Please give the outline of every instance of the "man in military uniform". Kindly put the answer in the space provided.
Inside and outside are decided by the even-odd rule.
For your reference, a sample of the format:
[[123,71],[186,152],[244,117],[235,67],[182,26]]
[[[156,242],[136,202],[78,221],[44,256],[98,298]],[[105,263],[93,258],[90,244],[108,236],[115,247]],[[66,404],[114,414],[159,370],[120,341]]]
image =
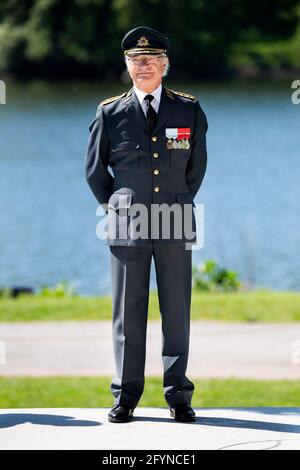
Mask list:
[[[192,252],[188,247],[196,242],[195,228],[194,199],[201,185],[206,169],[207,158],[206,145],[207,118],[195,96],[165,88],[161,81],[168,68],[169,39],[156,30],[146,27],[137,27],[126,34],[121,44],[133,86],[129,91],[101,102],[89,127],[90,134],[85,159],[86,179],[99,204],[105,209],[108,215],[108,231],[107,242],[110,248],[111,259],[113,309],[113,341],[116,371],[110,387],[114,398],[114,403],[108,417],[110,422],[123,422],[131,418],[144,390],[144,378],[147,318],[151,261],[154,257],[160,310],[162,321],[162,357],[164,372],[163,383],[165,399],[170,408],[171,417],[178,421],[195,421],[195,413],[191,406],[194,385],[186,375],[189,347],[191,290]],[[162,216],[163,221],[168,221],[167,237],[161,226],[161,218],[154,216],[153,208],[162,206],[176,210],[187,209],[189,217],[178,219],[173,212]],[[146,217],[139,219],[134,206],[145,208]],[[107,170],[110,165],[113,175]]]

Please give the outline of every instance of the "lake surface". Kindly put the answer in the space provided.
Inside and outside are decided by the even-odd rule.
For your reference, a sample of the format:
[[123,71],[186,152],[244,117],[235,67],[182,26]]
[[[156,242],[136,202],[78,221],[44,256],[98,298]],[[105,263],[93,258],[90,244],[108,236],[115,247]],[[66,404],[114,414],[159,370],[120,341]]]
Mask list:
[[[54,285],[63,280],[74,283],[80,294],[111,294],[109,247],[96,237],[97,204],[85,180],[84,171],[84,158],[89,126],[100,100],[124,92],[129,86],[123,84],[85,83],[49,83],[36,81],[24,83],[7,83],[6,105],[0,105],[0,183],[1,187],[0,210],[1,217],[0,236],[0,285],[9,286],[22,284],[39,288],[43,285]],[[291,99],[291,81],[271,81],[177,84],[166,82],[166,86],[197,95],[207,116],[209,128],[207,135],[208,158],[207,173],[195,200],[205,204],[205,238],[203,250],[193,251],[193,262],[197,264],[208,259],[214,259],[223,266],[238,272],[242,281],[251,286],[295,290],[300,290],[300,256],[299,249],[300,219],[300,105],[293,105]],[[156,288],[154,263],[152,263],[150,288]]]

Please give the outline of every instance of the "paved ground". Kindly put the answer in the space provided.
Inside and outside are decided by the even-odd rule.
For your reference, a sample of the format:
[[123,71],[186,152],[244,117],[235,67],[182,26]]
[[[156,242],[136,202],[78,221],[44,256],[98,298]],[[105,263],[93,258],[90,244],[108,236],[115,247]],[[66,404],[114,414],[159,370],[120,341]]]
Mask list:
[[107,419],[108,407],[98,409],[14,409],[0,410],[0,449],[148,449],[249,449],[281,449],[300,449],[300,408],[237,408],[233,409],[217,408],[195,408],[197,419],[195,423],[177,423],[170,417],[168,408],[136,408],[133,421],[121,424],[109,423]]
[[[300,379],[300,324],[268,324],[218,323],[197,321],[191,324],[190,360],[187,373],[192,377],[245,377],[263,379]],[[79,376],[106,375],[111,376],[114,372],[114,361],[112,345],[112,330],[110,322],[76,322],[68,322],[0,323],[0,345],[6,352],[6,364],[1,364],[1,353],[0,357],[0,375],[44,376],[59,375],[75,375]],[[161,322],[148,322],[146,372],[147,376],[162,374],[161,347]]]

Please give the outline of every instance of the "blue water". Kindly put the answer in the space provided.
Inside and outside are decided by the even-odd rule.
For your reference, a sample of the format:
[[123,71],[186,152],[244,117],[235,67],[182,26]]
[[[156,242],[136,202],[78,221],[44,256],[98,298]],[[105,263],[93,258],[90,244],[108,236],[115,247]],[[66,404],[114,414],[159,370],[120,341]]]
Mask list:
[[[63,280],[73,283],[80,294],[102,294],[111,292],[109,247],[96,237],[96,201],[85,181],[84,172],[84,156],[88,135],[88,128],[100,100],[126,90],[126,85],[95,83],[66,83],[54,84],[36,81],[23,84],[7,83],[7,104],[0,106],[0,183],[1,187],[0,210],[1,217],[0,236],[1,251],[0,262],[0,285],[9,286],[21,284],[38,288],[44,285],[54,285]],[[209,128],[207,134],[208,164],[204,182],[195,200],[205,204],[205,240],[203,250],[193,251],[193,262],[197,264],[211,258],[222,265],[238,272],[242,281],[248,286],[295,290],[300,289],[300,258],[299,254],[300,206],[299,172],[300,168],[300,105],[291,104],[291,82],[264,81],[245,83],[234,82],[202,84],[166,84],[170,87],[197,95],[207,115]],[[156,287],[154,264],[151,267],[151,289]]]

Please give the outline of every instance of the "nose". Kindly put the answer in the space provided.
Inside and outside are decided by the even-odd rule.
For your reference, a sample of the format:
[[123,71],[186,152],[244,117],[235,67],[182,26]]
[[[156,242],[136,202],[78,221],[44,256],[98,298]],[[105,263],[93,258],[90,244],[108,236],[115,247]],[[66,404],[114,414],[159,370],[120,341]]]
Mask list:
[[148,67],[151,65],[147,62],[143,62],[139,64],[140,69],[142,67]]

